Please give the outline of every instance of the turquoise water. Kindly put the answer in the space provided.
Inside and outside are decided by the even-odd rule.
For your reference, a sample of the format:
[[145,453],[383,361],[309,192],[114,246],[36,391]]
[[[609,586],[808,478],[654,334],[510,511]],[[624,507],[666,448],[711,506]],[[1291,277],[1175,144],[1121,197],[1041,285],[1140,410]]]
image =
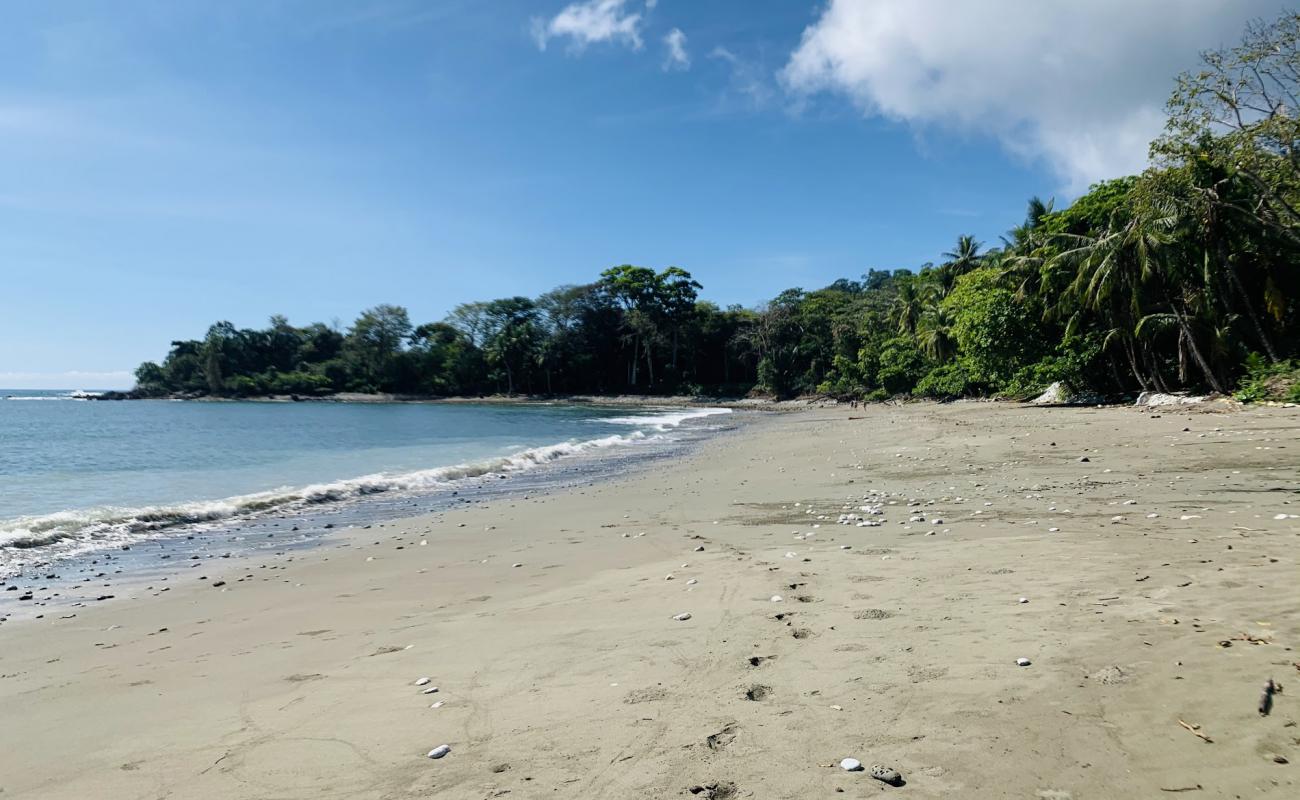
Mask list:
[[425,404],[372,404],[142,401],[100,402],[73,399],[67,392],[0,391],[0,572],[13,564],[104,549],[145,538],[275,514],[282,515],[327,505],[362,502],[371,497],[415,496],[446,490],[497,475],[515,475],[615,452],[633,454],[667,446],[723,418],[721,409],[635,409],[563,405]]

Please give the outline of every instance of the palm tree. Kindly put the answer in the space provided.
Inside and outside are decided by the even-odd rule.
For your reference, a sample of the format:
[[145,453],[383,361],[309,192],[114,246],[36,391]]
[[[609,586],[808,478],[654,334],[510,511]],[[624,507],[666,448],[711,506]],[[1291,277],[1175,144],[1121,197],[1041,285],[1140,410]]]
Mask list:
[[909,334],[915,331],[925,306],[925,300],[922,289],[918,287],[918,282],[914,279],[902,282],[898,288],[898,293],[890,307],[889,318],[897,326],[899,333]]
[[952,321],[950,315],[942,305],[935,304],[925,311],[917,327],[916,334],[919,346],[926,355],[939,362],[946,362],[956,353],[957,344],[951,330]]
[[958,275],[965,274],[980,265],[980,250],[982,243],[975,240],[973,236],[963,234],[959,236],[954,250],[944,253],[943,257],[948,260],[948,264]]
[[[1186,276],[1179,273],[1186,263],[1175,249],[1172,233],[1178,219],[1157,203],[1155,208],[1137,208],[1128,221],[1121,224],[1115,221],[1098,236],[1063,236],[1076,245],[1057,256],[1055,260],[1075,267],[1075,277],[1069,291],[1083,307],[1097,313],[1120,333],[1136,377],[1143,382],[1133,347],[1139,345],[1152,377],[1158,388],[1163,382],[1157,365],[1144,336],[1170,324],[1178,329],[1180,344],[1196,363],[1210,386],[1217,392],[1224,391],[1221,382],[1202,352],[1192,326],[1191,305],[1194,300],[1188,296]],[[1153,289],[1157,301],[1164,300],[1163,311],[1146,311],[1151,293],[1146,289]]]

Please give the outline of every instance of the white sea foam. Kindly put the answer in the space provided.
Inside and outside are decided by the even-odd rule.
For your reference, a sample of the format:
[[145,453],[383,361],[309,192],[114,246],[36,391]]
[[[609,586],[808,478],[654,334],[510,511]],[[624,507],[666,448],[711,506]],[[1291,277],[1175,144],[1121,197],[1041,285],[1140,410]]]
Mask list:
[[508,455],[482,461],[402,473],[379,473],[338,481],[203,501],[134,508],[102,507],[0,521],[0,573],[4,567],[3,551],[25,551],[60,543],[62,555],[109,547],[161,534],[178,527],[214,523],[272,512],[290,512],[317,505],[352,500],[375,494],[439,489],[469,478],[523,471],[570,456],[662,438],[638,431],[582,441],[570,441],[527,449]]
[[659,431],[665,431],[679,426],[686,421],[721,415],[731,414],[732,410],[728,408],[701,408],[691,409],[665,410],[650,414],[619,417],[602,418],[596,421],[612,424],[617,424],[652,428]]

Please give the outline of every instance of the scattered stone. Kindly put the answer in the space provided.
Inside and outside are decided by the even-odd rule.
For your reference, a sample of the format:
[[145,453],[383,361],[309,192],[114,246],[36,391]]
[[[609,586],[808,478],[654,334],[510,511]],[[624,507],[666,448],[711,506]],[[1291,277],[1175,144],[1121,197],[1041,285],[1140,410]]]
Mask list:
[[1022,667],[1026,667],[1032,665],[1030,659],[1023,657],[1021,657],[1016,660],[1017,665]]
[[433,759],[441,759],[451,752],[450,745],[442,744],[428,752],[428,758]]
[[901,774],[896,770],[892,768],[880,765],[873,765],[870,769],[870,776],[875,779],[887,784],[896,786],[900,784],[902,780]]
[[845,758],[839,763],[842,769],[852,772],[863,771],[864,768],[862,764],[859,760],[852,758]]
[[691,619],[692,614],[685,612],[676,615],[672,617],[673,620],[678,621],[686,621]]

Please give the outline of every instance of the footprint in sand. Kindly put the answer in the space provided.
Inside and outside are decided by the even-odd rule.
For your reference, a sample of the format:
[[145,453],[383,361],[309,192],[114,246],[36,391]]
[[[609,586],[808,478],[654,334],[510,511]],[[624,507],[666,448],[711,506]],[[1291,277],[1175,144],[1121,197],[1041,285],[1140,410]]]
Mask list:
[[768,697],[772,691],[772,687],[760,684],[754,684],[747,689],[744,694],[746,700],[753,701],[761,701]]

